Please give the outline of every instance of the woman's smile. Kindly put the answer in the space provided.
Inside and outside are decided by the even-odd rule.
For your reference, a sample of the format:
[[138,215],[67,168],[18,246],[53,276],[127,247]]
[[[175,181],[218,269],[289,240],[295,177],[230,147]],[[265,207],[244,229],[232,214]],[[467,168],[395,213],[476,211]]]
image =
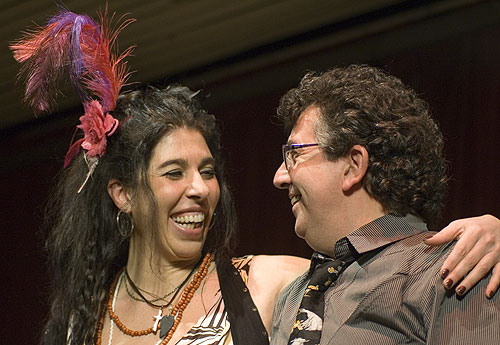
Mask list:
[[[153,238],[154,245],[166,251],[172,259],[198,257],[202,251],[207,235],[212,216],[219,200],[220,192],[218,183],[215,173],[215,162],[202,134],[197,130],[185,128],[179,128],[168,133],[162,137],[154,149],[149,166],[149,184],[155,200],[158,215],[156,223],[157,229],[154,233]],[[133,216],[139,227],[147,231],[148,220],[153,216],[151,208],[138,205],[139,213]]]

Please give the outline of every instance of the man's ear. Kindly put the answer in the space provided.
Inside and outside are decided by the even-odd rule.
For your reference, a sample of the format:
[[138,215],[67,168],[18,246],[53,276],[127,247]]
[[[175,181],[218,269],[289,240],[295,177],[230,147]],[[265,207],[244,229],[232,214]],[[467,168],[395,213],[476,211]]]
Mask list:
[[344,178],[342,186],[343,191],[346,192],[350,191],[352,188],[360,183],[365,175],[369,165],[369,156],[368,152],[364,146],[358,145],[354,145],[349,151],[345,158],[347,163],[346,168],[344,171]]
[[107,186],[108,193],[115,204],[119,209],[126,213],[131,212],[131,206],[130,201],[131,199],[130,194],[122,183],[117,179],[111,179],[108,183],[108,188]]

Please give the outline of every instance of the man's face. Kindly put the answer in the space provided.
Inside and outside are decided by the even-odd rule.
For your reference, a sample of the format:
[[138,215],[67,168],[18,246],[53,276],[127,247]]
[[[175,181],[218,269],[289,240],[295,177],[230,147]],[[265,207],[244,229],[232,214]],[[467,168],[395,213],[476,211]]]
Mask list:
[[[342,190],[343,175],[346,168],[345,160],[340,158],[333,162],[326,159],[321,148],[316,146],[297,149],[293,156],[295,163],[290,166],[288,171],[283,162],[275,173],[274,184],[277,188],[287,189],[292,206],[292,211],[296,219],[295,232],[301,238],[305,239],[311,248],[322,253],[332,255],[333,248],[335,241],[342,237],[342,200],[344,196]],[[311,106],[302,112],[288,139],[288,144],[303,144],[316,143],[315,129],[320,117],[320,110],[315,106]]]

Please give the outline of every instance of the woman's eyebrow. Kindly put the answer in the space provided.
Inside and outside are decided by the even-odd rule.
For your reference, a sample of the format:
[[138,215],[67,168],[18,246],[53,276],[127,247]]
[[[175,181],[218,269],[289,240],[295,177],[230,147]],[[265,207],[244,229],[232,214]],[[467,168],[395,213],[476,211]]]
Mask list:
[[209,164],[211,164],[215,165],[215,159],[212,157],[207,157],[203,159],[201,163],[201,166]]
[[[165,161],[159,165],[158,164],[157,169],[161,169],[166,167],[170,165],[178,165],[183,168],[186,168],[188,165],[188,161],[185,159],[180,158],[178,159],[172,159]],[[209,164],[215,164],[215,160],[213,157],[209,156],[202,160],[200,166],[206,165]]]
[[188,164],[187,160],[183,159],[172,159],[170,160],[165,161],[156,167],[158,168],[156,169],[161,169],[173,164],[178,165],[184,168],[187,167]]

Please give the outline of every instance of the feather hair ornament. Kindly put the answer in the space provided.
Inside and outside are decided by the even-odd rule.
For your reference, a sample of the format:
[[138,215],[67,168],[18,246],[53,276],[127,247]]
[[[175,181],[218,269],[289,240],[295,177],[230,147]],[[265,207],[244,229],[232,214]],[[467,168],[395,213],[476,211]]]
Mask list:
[[119,32],[136,19],[120,20],[120,24],[113,30],[110,27],[114,14],[108,22],[107,8],[104,13],[99,15],[100,21],[99,25],[87,15],[79,15],[64,9],[49,20],[46,26],[25,34],[21,39],[10,45],[15,60],[22,64],[20,75],[26,79],[25,100],[34,110],[35,114],[51,111],[58,93],[58,86],[66,75],[81,99],[85,113],[80,118],[80,123],[77,127],[83,130],[84,137],[71,144],[65,158],[64,167],[66,168],[82,148],[86,151],[84,155],[89,171],[85,180],[78,192],[83,188],[97,165],[100,157],[106,152],[106,137],[112,135],[119,125],[118,120],[108,113],[115,108],[119,93],[129,76],[124,59],[131,54],[134,47],[130,47],[118,56],[113,53],[112,48]]

